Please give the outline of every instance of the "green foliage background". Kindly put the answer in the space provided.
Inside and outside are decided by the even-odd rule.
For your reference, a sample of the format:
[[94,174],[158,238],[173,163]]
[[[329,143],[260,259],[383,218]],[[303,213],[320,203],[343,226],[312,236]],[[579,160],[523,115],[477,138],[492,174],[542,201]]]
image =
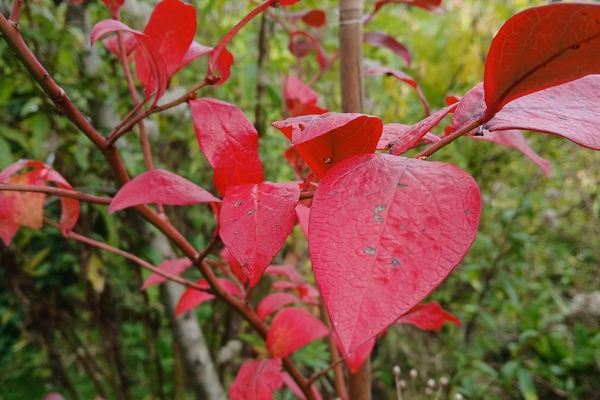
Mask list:
[[[472,399],[600,399],[600,335],[598,318],[573,314],[570,304],[575,295],[600,290],[600,182],[599,155],[559,138],[533,132],[527,135],[533,148],[552,163],[552,176],[547,181],[540,170],[516,150],[469,139],[459,140],[435,155],[434,159],[454,163],[473,175],[481,187],[484,203],[480,232],[473,247],[458,269],[430,296],[463,320],[463,327],[447,326],[437,333],[422,332],[410,326],[393,327],[377,345],[373,357],[374,391],[378,398],[395,398],[392,367],[398,364],[414,392],[410,398],[423,398],[426,379],[447,376],[451,382],[451,391]],[[99,394],[75,355],[86,347],[108,375],[116,373],[106,350],[102,320],[115,324],[134,399],[189,398],[181,382],[180,365],[156,287],[143,294],[137,289],[147,274],[126,261],[65,240],[51,227],[36,231],[21,228],[10,247],[0,246],[0,399],[40,399],[52,389],[70,395],[51,366],[54,354],[82,400]],[[495,32],[515,12],[544,1],[506,1],[446,0],[441,14],[399,6],[387,6],[365,30],[391,34],[410,49],[414,60],[410,67],[388,50],[365,47],[365,64],[401,69],[416,79],[434,109],[443,107],[445,95],[462,95],[481,80],[486,51]],[[103,157],[54,108],[16,60],[5,41],[0,42],[0,169],[20,158],[45,160],[51,152],[57,156],[54,166],[76,188],[89,193],[111,195],[117,191]],[[61,86],[84,112],[93,118],[98,103],[109,103],[121,117],[131,108],[119,63],[98,44],[103,66],[95,73],[82,73],[82,56],[87,38],[65,19],[67,4],[36,0],[26,2],[21,28],[23,36]],[[280,73],[295,73],[296,62],[289,52],[286,32],[274,25],[268,59],[263,68],[267,90],[259,101],[265,116],[259,148],[269,181],[293,180],[292,170],[281,160],[287,141],[267,123],[282,119]],[[188,114],[184,112],[152,117],[157,133],[150,136],[157,164],[214,191],[211,172],[199,151]],[[253,121],[257,98],[257,38],[260,21],[257,17],[228,46],[237,59],[229,82],[218,88],[203,89],[199,95],[236,103]],[[144,223],[130,213],[107,215],[105,207],[83,205],[77,231],[136,254],[158,265],[162,260],[140,232]],[[244,358],[264,354],[263,345],[224,305],[214,301],[196,310],[213,355],[229,340],[240,335],[245,347],[240,358],[217,369],[226,385],[230,384]],[[390,78],[366,77],[367,113],[381,117],[385,122],[415,123],[425,115],[413,89]],[[250,8],[250,4],[220,0],[193,0],[199,15],[197,42],[213,46]],[[168,210],[171,219],[194,245],[202,247],[215,224],[209,209],[201,206]],[[328,24],[316,33],[331,55],[337,49],[335,2],[305,0],[293,8],[321,7],[328,11]],[[315,86],[323,105],[335,112],[340,107],[336,65]],[[324,342],[315,342],[293,356],[311,373],[328,365]],[[142,156],[134,133],[118,143],[131,176],[143,172]],[[306,278],[311,280],[305,245],[296,231],[281,254],[280,261],[293,255]],[[172,86],[189,87],[203,77],[206,60],[199,60],[173,79]],[[93,1],[87,5],[94,22],[110,16],[102,3]],[[317,71],[313,54],[302,61],[302,74],[306,81]],[[57,201],[50,201],[46,214],[57,220],[61,209]],[[142,29],[144,21],[124,15],[124,22]],[[420,374],[412,381],[405,372],[414,367]],[[260,285],[255,299],[269,290],[266,283]],[[154,351],[160,360],[160,372],[153,360]],[[163,374],[161,387],[154,377]],[[108,398],[114,397],[107,383]],[[104,283],[104,293],[96,290]]]

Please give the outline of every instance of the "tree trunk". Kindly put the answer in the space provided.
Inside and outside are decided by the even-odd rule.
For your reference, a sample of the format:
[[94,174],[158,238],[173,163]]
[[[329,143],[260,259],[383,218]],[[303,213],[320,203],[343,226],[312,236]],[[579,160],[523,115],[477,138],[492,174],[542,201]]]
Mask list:
[[[363,113],[363,98],[364,88],[361,74],[363,69],[363,0],[339,0],[339,39],[341,96],[342,112],[353,113]],[[364,364],[358,372],[349,376],[349,400],[371,400],[371,369],[370,362],[368,358]]]

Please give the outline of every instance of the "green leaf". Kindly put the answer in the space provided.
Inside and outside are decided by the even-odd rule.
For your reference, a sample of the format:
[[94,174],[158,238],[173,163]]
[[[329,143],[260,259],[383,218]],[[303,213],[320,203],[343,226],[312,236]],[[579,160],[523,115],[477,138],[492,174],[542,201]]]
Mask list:
[[523,368],[519,368],[518,371],[517,376],[519,384],[519,389],[525,400],[539,400],[537,392],[530,373],[527,369]]

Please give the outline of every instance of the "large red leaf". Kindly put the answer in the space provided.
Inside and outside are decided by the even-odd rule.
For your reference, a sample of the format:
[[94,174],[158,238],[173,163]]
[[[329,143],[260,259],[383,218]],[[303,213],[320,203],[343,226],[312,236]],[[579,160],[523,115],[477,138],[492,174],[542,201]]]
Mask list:
[[321,178],[330,170],[332,166],[344,159],[357,154],[366,154],[374,152],[382,132],[383,124],[379,118],[362,114],[346,113],[328,113],[320,115],[301,116],[271,123],[289,138],[297,151],[316,175]]
[[[164,260],[157,268],[161,270],[166,273],[173,275],[178,275],[191,266],[192,262],[188,257],[171,260]],[[151,273],[145,281],[142,286],[140,290],[144,290],[149,287],[166,281],[167,279],[164,277],[155,273]]]
[[229,187],[223,200],[220,217],[221,226],[219,234],[234,258],[238,261],[249,281],[251,287],[255,286],[273,258],[281,249],[292,229],[295,223],[295,209],[300,193],[298,185],[294,183],[277,184],[268,182],[264,182],[257,184],[252,184]]
[[107,34],[122,31],[132,33],[138,42],[138,48],[136,51],[136,70],[138,78],[144,87],[145,99],[149,99],[155,93],[154,105],[161,98],[166,90],[168,84],[167,71],[166,66],[156,45],[152,39],[146,35],[130,28],[121,22],[114,20],[102,20],[93,27],[90,38],[92,44],[101,37]]
[[369,358],[374,346],[376,341],[375,337],[371,338],[364,343],[357,347],[352,353],[348,354],[346,353],[340,343],[339,339],[336,334],[334,337],[337,347],[342,354],[344,358],[350,372],[355,373],[361,368],[365,361]]
[[326,14],[323,10],[319,9],[308,9],[300,11],[289,13],[289,18],[294,22],[299,19],[308,25],[314,27],[318,28],[323,26],[326,22]]
[[442,0],[380,0],[375,2],[375,7],[371,14],[365,18],[364,23],[366,25],[372,20],[382,7],[388,4],[405,4],[418,7],[430,11],[435,11],[441,4]]
[[[77,222],[80,211],[80,204],[78,200],[64,197],[61,197],[61,215],[60,224],[62,233],[66,236],[70,232]],[[59,188],[67,190],[74,191],[73,187],[55,170],[49,169],[46,178],[47,181],[54,182]]]
[[370,68],[364,71],[363,74],[367,74],[382,73],[395,78],[399,80],[408,84],[415,89],[425,109],[426,115],[429,116],[430,114],[430,109],[426,99],[420,88],[414,79],[409,76],[401,71],[400,71],[385,67],[373,67],[375,68]]
[[377,145],[377,150],[388,150],[394,146],[396,152],[400,154],[410,149],[422,144],[435,143],[439,141],[439,137],[429,132],[420,138],[418,137],[423,133],[419,131],[417,132],[412,126],[398,123],[393,123],[389,124],[385,124],[383,128],[383,133]]
[[472,177],[453,165],[392,156],[383,154],[357,156],[340,163],[322,180],[315,194],[310,214],[309,237],[309,248],[315,276],[334,327],[346,352],[351,352],[360,345],[386,328],[430,293],[460,262],[475,239],[481,208],[479,189]]
[[380,48],[386,48],[392,51],[406,62],[409,67],[411,63],[411,56],[409,51],[404,45],[399,42],[393,37],[389,35],[375,32],[367,32],[369,33],[364,33],[363,38],[364,41],[372,46]]
[[600,44],[600,4],[585,4],[566,3],[553,4],[527,9],[515,15],[504,24],[493,40],[486,61],[484,75],[486,113],[483,118],[485,122],[510,101],[534,92],[574,80],[589,74],[600,73],[600,54],[597,50]]
[[257,313],[260,318],[264,320],[269,315],[280,308],[284,307],[295,302],[300,302],[299,298],[291,294],[287,293],[272,293],[265,297],[259,304],[257,308]]
[[[216,297],[209,293],[192,288],[188,288],[181,297],[175,309],[175,315],[177,316],[182,313],[189,311],[206,301],[214,299]],[[220,284],[229,294],[239,296],[240,292],[239,288],[231,282],[225,279],[217,278]],[[197,285],[202,287],[209,288],[209,286],[206,280],[203,279],[196,282]]]
[[[194,7],[179,0],[162,0],[155,7],[143,32],[154,41],[163,60],[166,66],[168,76],[172,77],[178,69],[179,63],[190,47],[193,41],[196,31],[196,12]],[[150,78],[145,76],[141,77],[142,72],[136,56],[136,70],[141,81]],[[143,73],[149,73],[149,69],[145,69]]]
[[315,340],[325,337],[329,332],[326,326],[317,318],[305,310],[297,308],[285,308],[273,317],[266,341],[266,346],[273,357],[286,357],[302,347]]
[[110,204],[108,212],[111,213],[130,207],[142,204],[153,203],[175,205],[187,205],[210,202],[219,202],[221,201],[200,187],[180,176],[165,170],[155,169],[144,173],[135,178],[123,186],[119,191]]
[[[301,400],[307,400],[304,394],[295,382],[287,372],[281,372],[281,377],[282,375],[283,382],[293,394]],[[322,396],[314,386],[311,386],[311,390],[316,400],[322,400]]]
[[447,322],[451,322],[458,326],[461,326],[460,321],[452,314],[442,309],[442,308],[436,301],[430,301],[432,302],[417,305],[404,315],[398,319],[397,323],[402,324],[406,323],[414,325],[423,330],[430,330],[437,331]]
[[433,114],[414,125],[408,130],[402,133],[401,141],[389,143],[391,148],[390,153],[393,155],[399,155],[406,151],[406,150],[416,146],[422,138],[426,136],[432,128],[438,124],[443,118],[457,108],[457,104],[453,104],[437,111]]
[[280,373],[281,367],[281,358],[267,359],[260,361],[244,363],[240,369],[233,384],[230,388],[229,396],[231,399],[248,400],[257,400],[272,399],[273,391],[281,389],[282,383],[282,377]]
[[228,186],[263,182],[263,170],[258,154],[258,134],[255,128],[241,110],[234,105],[215,99],[204,98],[189,101],[197,139],[200,147],[207,160],[214,170],[214,182],[221,195],[225,194]]

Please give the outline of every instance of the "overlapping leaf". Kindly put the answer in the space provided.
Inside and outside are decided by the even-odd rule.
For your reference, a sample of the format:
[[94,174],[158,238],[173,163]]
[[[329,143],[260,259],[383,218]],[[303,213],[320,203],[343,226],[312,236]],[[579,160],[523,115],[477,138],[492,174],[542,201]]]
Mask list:
[[[77,222],[80,212],[80,203],[78,200],[64,197],[61,197],[61,215],[60,224],[62,233],[66,236],[70,232]],[[53,182],[61,189],[74,191],[73,187],[55,170],[50,169],[47,173],[46,178],[47,181]]]
[[229,396],[231,399],[248,400],[258,400],[271,399],[274,390],[279,390],[282,385],[282,377],[280,373],[281,367],[281,358],[267,359],[261,361],[249,362],[243,364],[238,373],[234,382],[230,388]]
[[[181,297],[175,309],[175,315],[177,316],[194,308],[206,301],[214,299],[216,297],[209,293],[192,288],[188,288]],[[220,284],[229,294],[239,296],[240,292],[239,288],[229,281],[221,278],[217,278]],[[197,285],[208,289],[209,286],[206,280],[203,279],[196,282]]]
[[363,34],[364,41],[372,46],[380,48],[386,48],[390,50],[405,61],[409,67],[411,63],[411,56],[409,50],[403,44],[399,42],[393,37],[389,35],[375,32],[368,32]]
[[376,340],[374,337],[369,339],[364,343],[359,346],[351,353],[346,353],[336,334],[335,339],[337,348],[339,349],[343,356],[350,372],[355,373],[361,368],[365,361],[369,358],[375,344]]
[[442,307],[436,301],[430,301],[432,302],[417,305],[400,318],[398,319],[397,323],[402,324],[406,323],[414,325],[423,330],[429,330],[438,331],[447,322],[451,322],[458,326],[461,326],[460,321],[452,314],[442,309]]
[[316,54],[317,62],[322,69],[327,65],[329,61],[329,57],[327,53],[316,38],[307,32],[301,30],[297,30],[290,33],[290,40],[293,40],[295,37],[300,36],[306,37],[313,45],[316,50]]
[[[166,273],[173,275],[178,275],[180,274],[192,265],[192,261],[188,257],[172,260],[166,259],[157,267],[161,270]],[[167,279],[164,277],[155,273],[151,273],[142,285],[141,290],[144,290],[149,287],[166,281]]]
[[408,84],[415,89],[425,109],[426,115],[429,116],[430,114],[430,109],[426,99],[420,88],[414,79],[409,76],[401,71],[400,71],[385,67],[373,67],[375,68],[370,68],[364,71],[363,74],[369,74],[382,73],[388,76],[391,76],[399,80]]
[[329,332],[326,326],[317,318],[303,309],[291,308],[285,308],[275,315],[273,319],[267,336],[266,343],[268,349],[273,357],[285,357],[311,342],[318,339],[325,337]]
[[463,258],[475,238],[481,209],[479,189],[473,178],[457,167],[447,164],[408,159],[382,154],[356,156],[340,163],[322,180],[315,194],[311,209],[309,231],[309,248],[315,276],[334,327],[346,352],[351,352],[363,343],[389,326],[431,292]]
[[262,299],[257,308],[257,313],[260,318],[264,320],[269,315],[273,312],[279,309],[288,305],[296,302],[300,302],[299,298],[291,294],[287,293],[273,293],[268,295],[263,299]]
[[357,154],[366,154],[374,152],[382,132],[383,124],[379,118],[362,114],[344,113],[327,113],[320,115],[302,116],[271,123],[274,127],[278,128],[292,143],[297,151],[316,175],[322,178],[333,165],[347,158]]
[[394,146],[396,152],[400,153],[400,154],[412,148],[422,144],[436,143],[440,140],[438,136],[428,132],[419,139],[421,132],[417,132],[412,126],[398,123],[393,123],[389,124],[385,124],[383,128],[383,133],[377,145],[377,150],[388,150]]
[[225,194],[228,186],[263,182],[263,170],[258,154],[258,133],[252,124],[239,108],[231,104],[219,100],[206,98],[189,101],[197,139],[200,147],[207,160],[214,170],[214,182],[221,195]]
[[600,73],[600,54],[597,50],[600,45],[600,5],[594,4],[560,3],[527,9],[515,15],[504,24],[493,40],[485,64],[484,78],[486,111],[484,121],[488,120],[505,105],[511,101],[531,93],[574,80],[589,74]]
[[180,176],[165,170],[155,169],[144,173],[133,179],[122,187],[112,201],[109,207],[109,214],[114,212],[130,207],[142,204],[151,203],[175,205],[187,205],[210,202],[220,202],[220,200],[200,187]]

